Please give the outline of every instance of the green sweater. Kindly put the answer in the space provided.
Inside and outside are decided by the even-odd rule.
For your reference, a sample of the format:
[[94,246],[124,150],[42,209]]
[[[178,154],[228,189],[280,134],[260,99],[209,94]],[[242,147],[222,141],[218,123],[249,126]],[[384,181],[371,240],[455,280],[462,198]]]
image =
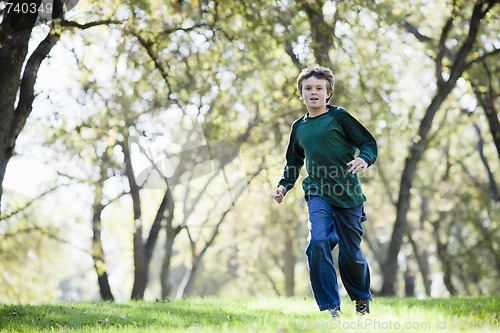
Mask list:
[[298,178],[305,159],[308,176],[304,181],[302,185],[306,198],[312,195],[317,195],[323,197],[332,205],[343,208],[349,208],[354,207],[364,202],[366,198],[362,191],[358,174],[353,174],[348,171],[347,163],[355,158],[355,153],[359,148],[359,157],[366,161],[369,166],[373,164],[377,157],[377,145],[375,140],[368,130],[344,109],[340,107],[331,105],[328,112],[315,117],[310,117],[306,114],[293,123],[286,155],[286,164],[279,185],[283,185],[287,191],[291,189]]

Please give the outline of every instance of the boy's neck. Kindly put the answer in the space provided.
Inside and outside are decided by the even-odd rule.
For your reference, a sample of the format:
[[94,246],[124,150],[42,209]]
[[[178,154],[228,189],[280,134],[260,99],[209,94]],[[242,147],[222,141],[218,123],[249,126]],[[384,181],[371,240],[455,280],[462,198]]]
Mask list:
[[319,108],[314,108],[309,109],[308,107],[308,116],[311,117],[316,117],[329,111],[329,105],[324,105],[323,107]]

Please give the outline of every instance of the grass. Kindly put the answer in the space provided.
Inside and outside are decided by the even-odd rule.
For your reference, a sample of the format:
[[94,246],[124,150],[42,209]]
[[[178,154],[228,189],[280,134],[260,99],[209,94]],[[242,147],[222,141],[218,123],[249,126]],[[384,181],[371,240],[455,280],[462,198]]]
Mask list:
[[341,316],[336,320],[331,320],[326,312],[319,312],[313,300],[309,298],[249,298],[239,299],[197,298],[166,302],[132,302],[124,304],[117,304],[104,302],[92,303],[64,303],[48,305],[0,305],[0,332],[4,333],[17,332],[135,332],[147,333],[160,332],[273,332],[277,333],[300,332],[444,332],[500,332],[499,322],[500,296],[416,300],[418,299],[376,298],[371,304],[371,314],[362,317],[356,316],[352,301],[344,299]]

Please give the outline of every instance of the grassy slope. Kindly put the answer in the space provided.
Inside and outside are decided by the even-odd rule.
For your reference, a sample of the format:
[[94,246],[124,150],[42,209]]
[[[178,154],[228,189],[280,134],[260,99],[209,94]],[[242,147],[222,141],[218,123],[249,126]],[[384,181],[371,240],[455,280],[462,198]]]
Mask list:
[[259,298],[237,299],[199,298],[164,303],[134,302],[124,304],[102,303],[67,303],[31,306],[27,305],[0,305],[0,332],[178,332],[194,331],[199,332],[341,332],[400,332],[405,330],[411,332],[500,332],[499,324],[500,296],[421,300],[377,298],[371,303],[371,314],[361,317],[355,315],[352,301],[344,300],[341,317],[334,321],[330,320],[327,312],[319,312],[312,299]]

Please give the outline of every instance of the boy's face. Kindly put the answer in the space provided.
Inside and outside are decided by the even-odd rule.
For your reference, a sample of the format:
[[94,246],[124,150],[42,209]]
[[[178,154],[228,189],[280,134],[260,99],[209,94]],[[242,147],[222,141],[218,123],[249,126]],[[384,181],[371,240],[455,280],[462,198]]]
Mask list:
[[301,96],[309,111],[310,110],[321,110],[325,108],[327,101],[331,96],[331,95],[327,88],[327,81],[324,79],[312,76],[302,81],[302,87]]

